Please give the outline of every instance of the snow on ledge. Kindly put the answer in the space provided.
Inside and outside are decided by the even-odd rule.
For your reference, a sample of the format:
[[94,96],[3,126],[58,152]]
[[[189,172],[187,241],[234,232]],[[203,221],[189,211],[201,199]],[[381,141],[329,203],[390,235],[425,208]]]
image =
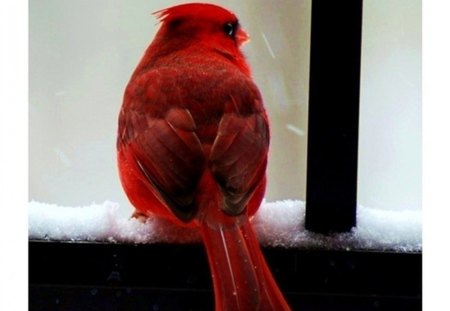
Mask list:
[[[380,210],[359,206],[357,216],[358,226],[349,233],[335,234],[327,236],[306,231],[304,225],[305,204],[301,201],[286,200],[263,204],[252,220],[253,226],[262,245],[267,246],[279,246],[289,248],[301,248],[386,250],[409,252],[421,251],[422,247],[421,233],[422,229],[421,211],[394,211]],[[195,231],[175,226],[161,219],[150,218],[143,222],[132,218],[121,216],[118,211],[119,204],[107,201],[102,204],[94,204],[82,207],[65,207],[31,201],[28,205],[29,211],[29,238],[41,240],[76,241],[102,241],[135,243],[176,242],[182,243],[199,241],[199,236]]]

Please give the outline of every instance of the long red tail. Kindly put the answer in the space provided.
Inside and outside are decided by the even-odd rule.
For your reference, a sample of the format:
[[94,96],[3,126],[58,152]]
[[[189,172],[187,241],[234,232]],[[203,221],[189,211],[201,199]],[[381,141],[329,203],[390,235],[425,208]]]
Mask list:
[[206,220],[201,223],[201,233],[207,252],[212,274],[215,294],[216,311],[227,310],[245,311],[250,310],[269,310],[274,311],[290,309],[278,287],[266,263],[247,215],[244,213],[238,216],[228,216],[224,215],[212,222]]

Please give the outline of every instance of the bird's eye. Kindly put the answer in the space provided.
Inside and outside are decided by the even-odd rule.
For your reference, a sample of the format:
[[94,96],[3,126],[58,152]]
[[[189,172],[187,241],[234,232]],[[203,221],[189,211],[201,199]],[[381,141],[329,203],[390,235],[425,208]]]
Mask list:
[[229,22],[230,23],[225,23],[223,27],[223,30],[226,35],[232,38],[234,38],[238,25],[238,23],[236,22],[233,23]]

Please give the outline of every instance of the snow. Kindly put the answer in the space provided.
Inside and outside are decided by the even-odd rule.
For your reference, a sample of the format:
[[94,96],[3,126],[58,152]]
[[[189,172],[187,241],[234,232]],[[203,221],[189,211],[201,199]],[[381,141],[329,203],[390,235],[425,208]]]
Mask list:
[[[357,216],[358,226],[348,233],[335,234],[327,236],[306,231],[304,225],[305,204],[301,201],[288,200],[269,203],[263,203],[252,222],[257,235],[262,245],[271,247],[302,248],[337,249],[349,250],[354,249],[403,251],[409,252],[422,251],[422,230],[421,211],[397,211],[381,210],[359,206]],[[146,243],[165,242],[190,243],[199,241],[199,236],[194,230],[178,227],[158,218],[148,218],[145,222],[121,215],[118,204],[107,201],[102,204],[93,204],[81,207],[67,207],[31,201],[28,205],[29,211],[29,238],[37,240],[80,241],[101,241],[133,243]]]
[[29,211],[29,239],[40,239],[64,241],[99,241],[122,242],[148,243],[161,242],[190,242],[198,240],[197,234],[191,230],[177,227],[168,223],[163,220],[154,218],[149,218],[144,222],[134,218],[122,216],[119,212],[119,204],[113,202],[107,201],[102,204],[93,204],[88,206],[78,207],[67,207],[50,204],[35,202],[33,201],[28,203]]
[[271,246],[334,249],[343,249],[347,250],[355,249],[410,251],[422,251],[422,230],[421,211],[390,211],[359,206],[357,210],[357,226],[349,233],[332,234],[328,236],[307,231],[304,226],[305,208],[305,202],[288,200],[263,204],[253,220],[253,225],[262,245]]

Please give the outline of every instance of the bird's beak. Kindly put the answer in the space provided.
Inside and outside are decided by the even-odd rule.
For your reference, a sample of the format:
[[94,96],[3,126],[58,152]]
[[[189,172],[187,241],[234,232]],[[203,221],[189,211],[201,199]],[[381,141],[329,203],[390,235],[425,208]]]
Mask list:
[[241,46],[250,40],[250,36],[245,32],[245,30],[239,27],[237,32],[236,35],[236,39],[238,43],[239,46]]

